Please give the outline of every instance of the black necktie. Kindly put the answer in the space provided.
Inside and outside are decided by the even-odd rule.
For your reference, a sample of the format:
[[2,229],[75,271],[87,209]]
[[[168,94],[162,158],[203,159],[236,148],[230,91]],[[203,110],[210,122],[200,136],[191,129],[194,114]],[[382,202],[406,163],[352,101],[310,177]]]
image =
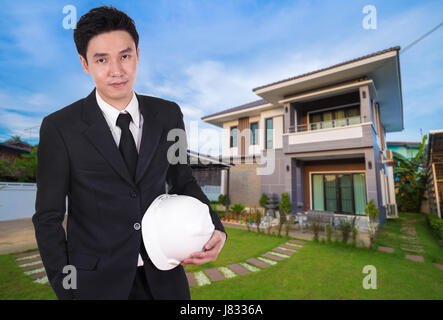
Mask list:
[[117,124],[121,129],[121,138],[119,144],[119,149],[123,157],[132,178],[135,179],[135,173],[137,164],[138,154],[135,143],[134,138],[129,128],[129,125],[132,119],[131,115],[128,113],[120,113],[117,120]]

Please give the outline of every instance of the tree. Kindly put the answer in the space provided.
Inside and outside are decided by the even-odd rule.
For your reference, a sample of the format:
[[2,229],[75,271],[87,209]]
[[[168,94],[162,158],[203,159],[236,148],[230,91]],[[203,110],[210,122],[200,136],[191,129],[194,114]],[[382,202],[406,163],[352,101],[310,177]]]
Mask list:
[[265,213],[266,213],[266,206],[268,202],[268,198],[266,194],[266,193],[263,192],[260,199],[259,198],[259,203],[260,207],[262,207],[263,208]]
[[283,224],[287,222],[287,215],[291,210],[292,207],[290,202],[289,200],[289,196],[287,192],[283,193],[282,192],[281,199],[279,206],[280,213],[279,216],[279,229],[278,233],[279,237],[281,233],[281,229],[283,225]]
[[378,221],[377,216],[378,218],[379,211],[375,204],[373,199],[371,199],[367,205],[365,209],[365,213],[369,218],[368,225],[370,240],[370,247],[372,250],[375,239],[375,235],[377,230],[378,225]]
[[399,211],[414,212],[419,212],[424,193],[428,179],[429,171],[424,166],[426,159],[425,144],[426,146],[427,135],[425,135],[419,146],[419,150],[413,158],[409,159],[396,152],[393,152],[394,160],[398,165],[394,167],[395,183],[398,191],[396,199]]
[[16,141],[22,142],[22,141],[20,136],[11,136],[11,138],[3,142],[18,142]]
[[14,162],[12,168],[14,172],[14,175],[17,179],[17,181],[24,182],[36,182],[37,160],[37,153],[38,147],[34,146],[30,154],[23,154],[21,158],[17,158]]

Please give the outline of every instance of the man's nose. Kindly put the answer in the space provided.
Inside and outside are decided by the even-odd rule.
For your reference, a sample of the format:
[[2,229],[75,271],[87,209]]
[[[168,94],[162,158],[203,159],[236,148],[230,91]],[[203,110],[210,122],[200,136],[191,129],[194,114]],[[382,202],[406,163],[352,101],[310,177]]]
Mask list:
[[109,70],[110,76],[117,77],[118,77],[124,74],[122,66],[120,62],[118,61],[119,62],[114,62],[110,63],[110,68]]

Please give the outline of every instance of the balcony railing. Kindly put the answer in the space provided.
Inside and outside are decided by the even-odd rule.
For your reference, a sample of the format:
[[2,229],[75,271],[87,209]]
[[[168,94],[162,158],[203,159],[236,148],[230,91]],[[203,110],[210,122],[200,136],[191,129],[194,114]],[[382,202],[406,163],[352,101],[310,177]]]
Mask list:
[[317,130],[334,128],[343,127],[359,124],[361,123],[361,116],[356,116],[354,117],[345,118],[339,119],[312,123],[299,125],[295,126],[289,126],[289,133],[305,132],[309,131],[313,131]]

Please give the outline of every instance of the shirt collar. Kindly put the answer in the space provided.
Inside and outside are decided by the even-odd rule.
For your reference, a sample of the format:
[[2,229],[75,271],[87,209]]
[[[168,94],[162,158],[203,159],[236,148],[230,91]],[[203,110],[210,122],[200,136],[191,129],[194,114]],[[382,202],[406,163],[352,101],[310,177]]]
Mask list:
[[113,125],[116,126],[117,119],[120,113],[124,113],[128,112],[131,116],[135,126],[139,128],[140,122],[140,118],[139,103],[134,90],[132,98],[126,108],[120,111],[111,105],[104,101],[96,89],[96,99],[98,104],[101,109],[110,120]]

